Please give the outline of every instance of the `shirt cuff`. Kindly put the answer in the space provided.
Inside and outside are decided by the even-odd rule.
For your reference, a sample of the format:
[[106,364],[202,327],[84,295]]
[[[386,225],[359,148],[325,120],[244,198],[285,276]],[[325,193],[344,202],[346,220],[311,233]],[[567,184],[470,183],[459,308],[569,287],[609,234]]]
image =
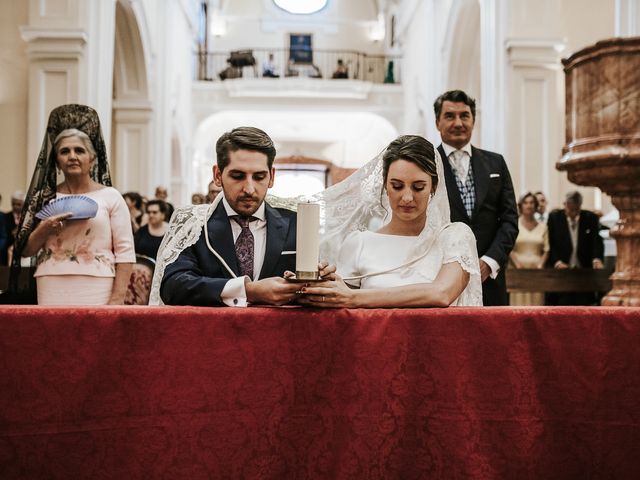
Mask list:
[[491,271],[490,277],[493,279],[496,279],[500,270],[500,266],[499,265],[495,260],[490,257],[483,255],[480,259],[486,263],[490,267]]
[[220,296],[223,303],[228,306],[233,307],[247,307],[248,305],[245,284],[246,275],[229,280],[225,285]]

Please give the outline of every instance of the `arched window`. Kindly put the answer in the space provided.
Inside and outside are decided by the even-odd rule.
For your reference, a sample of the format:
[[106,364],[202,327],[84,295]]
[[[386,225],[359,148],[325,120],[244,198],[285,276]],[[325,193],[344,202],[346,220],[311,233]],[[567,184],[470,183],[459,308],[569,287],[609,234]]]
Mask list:
[[276,6],[292,14],[312,14],[317,12],[324,8],[327,4],[329,0],[273,0]]

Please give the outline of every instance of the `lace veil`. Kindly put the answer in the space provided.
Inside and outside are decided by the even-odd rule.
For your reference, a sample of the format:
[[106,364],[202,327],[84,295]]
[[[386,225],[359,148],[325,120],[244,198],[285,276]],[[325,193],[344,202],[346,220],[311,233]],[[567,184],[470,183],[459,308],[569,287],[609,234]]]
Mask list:
[[[320,258],[335,264],[344,239],[355,230],[367,230],[372,225],[382,225],[389,220],[391,212],[387,196],[383,191],[382,159],[384,151],[344,180],[317,194],[290,198],[284,198],[268,195],[266,200],[271,206],[296,210],[298,201],[318,202],[321,207],[321,227]],[[161,304],[159,289],[165,266],[174,261],[182,250],[196,243],[203,231],[203,227],[221,199],[220,194],[212,205],[201,205],[184,207],[176,211],[169,230],[160,246],[149,303],[153,305]],[[438,184],[427,210],[427,224],[408,253],[405,262],[399,269],[419,268],[419,263],[427,254],[442,231],[452,225],[442,162],[438,152],[435,148]],[[470,275],[469,284],[458,299],[458,305],[482,305],[482,293],[478,257],[474,238],[472,234],[455,243],[454,252],[448,251],[449,257],[454,257]]]

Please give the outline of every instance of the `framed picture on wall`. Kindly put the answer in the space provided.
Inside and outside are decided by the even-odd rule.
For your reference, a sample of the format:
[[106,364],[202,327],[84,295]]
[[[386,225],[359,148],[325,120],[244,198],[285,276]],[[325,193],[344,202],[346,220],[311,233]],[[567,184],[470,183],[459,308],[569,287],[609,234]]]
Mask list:
[[312,35],[310,34],[289,34],[289,59],[298,64],[312,64],[313,62]]

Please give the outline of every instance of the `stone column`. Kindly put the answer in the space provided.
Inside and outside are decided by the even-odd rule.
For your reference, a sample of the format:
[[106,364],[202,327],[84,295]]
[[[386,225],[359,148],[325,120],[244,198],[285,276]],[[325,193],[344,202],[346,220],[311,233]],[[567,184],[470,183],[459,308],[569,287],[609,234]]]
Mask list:
[[640,35],[640,0],[616,0],[615,5],[615,31],[616,37],[631,37]]

